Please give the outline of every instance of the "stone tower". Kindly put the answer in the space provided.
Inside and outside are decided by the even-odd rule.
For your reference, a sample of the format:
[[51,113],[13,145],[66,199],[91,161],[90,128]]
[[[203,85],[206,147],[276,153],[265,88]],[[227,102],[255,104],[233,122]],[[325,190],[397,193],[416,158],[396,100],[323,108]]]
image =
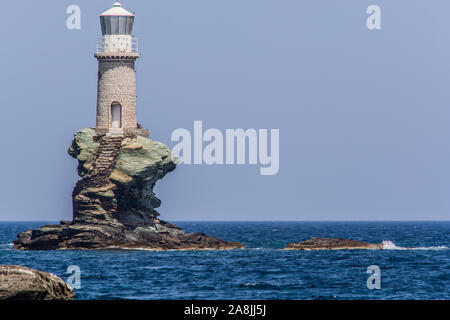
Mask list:
[[137,123],[136,112],[136,90],[135,61],[139,58],[138,47],[138,40],[132,36],[132,32],[135,15],[127,10],[123,9],[120,3],[116,2],[113,7],[100,15],[100,19],[102,31],[102,36],[98,41],[95,56],[98,61],[98,90],[97,101],[96,130],[97,134],[117,135],[130,134],[136,134],[148,137],[148,131],[141,129]]

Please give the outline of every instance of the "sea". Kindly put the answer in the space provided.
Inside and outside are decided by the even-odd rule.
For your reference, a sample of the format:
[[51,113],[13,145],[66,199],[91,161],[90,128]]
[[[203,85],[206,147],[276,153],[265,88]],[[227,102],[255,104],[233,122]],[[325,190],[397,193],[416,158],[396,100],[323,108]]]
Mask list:
[[[99,250],[43,251],[21,251],[12,249],[12,242],[20,232],[53,222],[0,222],[0,264],[21,265],[55,274],[75,286],[75,299],[85,300],[100,299],[200,299],[399,299],[450,299],[450,222],[270,222],[176,222],[178,226],[189,232],[201,232],[230,241],[239,241],[248,248],[225,251],[216,250],[200,251],[162,251],[109,249]],[[287,251],[282,249],[290,242],[298,242],[312,237],[338,237],[384,244],[384,250]],[[75,275],[80,282],[73,282]]]

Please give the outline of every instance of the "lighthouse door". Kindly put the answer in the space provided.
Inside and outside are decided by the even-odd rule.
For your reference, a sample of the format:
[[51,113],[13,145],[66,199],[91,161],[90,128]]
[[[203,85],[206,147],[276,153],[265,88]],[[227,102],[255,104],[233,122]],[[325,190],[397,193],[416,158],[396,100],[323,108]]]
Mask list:
[[115,102],[111,105],[112,123],[112,128],[121,128],[121,106],[119,103]]

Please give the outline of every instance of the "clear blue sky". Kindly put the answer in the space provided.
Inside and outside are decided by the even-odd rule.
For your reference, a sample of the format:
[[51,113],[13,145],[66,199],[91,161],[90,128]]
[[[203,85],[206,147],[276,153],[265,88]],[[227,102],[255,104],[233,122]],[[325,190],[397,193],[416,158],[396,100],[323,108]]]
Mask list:
[[[139,122],[150,129],[152,138],[173,146],[169,135],[177,128],[192,128],[194,120],[202,120],[205,128],[280,128],[280,172],[274,176],[260,176],[257,166],[181,166],[157,184],[156,194],[162,200],[161,219],[171,220],[365,220],[450,219],[450,1],[364,0],[339,1],[331,0],[188,0],[122,0],[123,7],[136,12],[135,35],[140,38],[141,58],[137,64]],[[23,1],[3,0],[2,4],[0,78],[1,97],[0,158],[0,220],[55,220],[71,218],[71,192],[76,180],[76,162],[66,152],[76,130],[95,125],[97,61],[92,57],[100,30],[98,14],[112,6],[112,0],[70,0]],[[382,30],[370,31],[366,28],[366,7],[377,3],[382,9]],[[67,30],[65,9],[72,4],[80,5],[82,12],[82,30]]]

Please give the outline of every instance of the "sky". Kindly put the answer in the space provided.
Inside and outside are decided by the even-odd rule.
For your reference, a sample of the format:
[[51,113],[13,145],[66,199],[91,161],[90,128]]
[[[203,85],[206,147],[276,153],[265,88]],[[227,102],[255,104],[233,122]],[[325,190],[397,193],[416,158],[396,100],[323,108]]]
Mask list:
[[[137,63],[138,122],[150,130],[151,138],[173,147],[170,135],[179,127],[193,132],[194,121],[202,121],[204,129],[279,129],[280,139],[278,174],[263,176],[256,165],[182,165],[156,184],[155,193],[163,201],[159,211],[163,220],[446,220],[450,217],[450,1],[372,0],[276,0],[156,0],[150,1],[122,0],[122,6],[136,13],[134,35],[138,37],[141,56]],[[83,128],[95,126],[97,73],[97,62],[93,55],[101,32],[98,15],[113,5],[111,0],[21,0],[3,0],[1,29],[0,90],[2,98],[0,136],[0,220],[54,221],[72,219],[71,193],[77,179],[76,160],[66,154],[74,133]],[[381,7],[381,30],[369,30],[366,25],[368,5]],[[81,30],[68,30],[66,8],[77,4],[81,10]]]

